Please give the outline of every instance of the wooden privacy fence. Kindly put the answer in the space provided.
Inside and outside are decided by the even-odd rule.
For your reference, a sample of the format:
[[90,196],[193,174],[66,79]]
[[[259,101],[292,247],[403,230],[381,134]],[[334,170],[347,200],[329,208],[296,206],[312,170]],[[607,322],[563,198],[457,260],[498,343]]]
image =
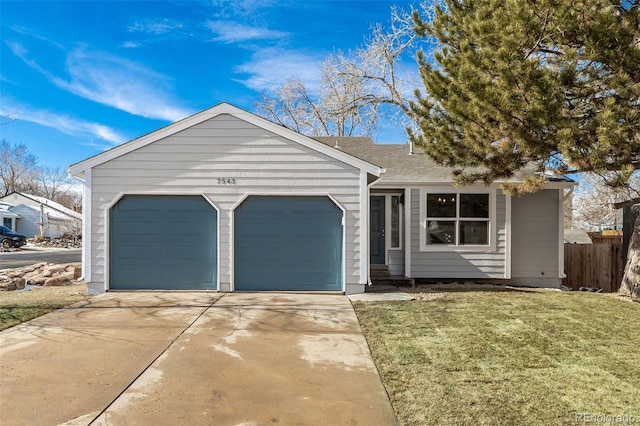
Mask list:
[[623,273],[622,256],[622,244],[612,244],[603,243],[599,244],[564,244],[565,271],[566,277],[563,281],[564,285],[576,290],[580,287],[602,288],[604,292],[617,292],[619,288]]

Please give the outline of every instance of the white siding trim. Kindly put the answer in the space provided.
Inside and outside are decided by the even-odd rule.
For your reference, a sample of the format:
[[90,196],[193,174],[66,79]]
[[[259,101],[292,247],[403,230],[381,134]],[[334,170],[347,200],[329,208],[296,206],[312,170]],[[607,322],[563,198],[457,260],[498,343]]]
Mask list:
[[505,226],[505,279],[511,279],[511,246],[512,248],[511,239],[512,235],[511,228],[512,230],[511,221],[511,206],[512,196],[509,194],[505,194],[505,207],[506,211]]
[[564,265],[564,190],[559,188],[558,193],[559,198],[558,205],[559,220],[558,231],[558,277],[561,279],[566,277]]
[[360,238],[360,284],[368,284],[369,258],[369,188],[367,184],[367,173],[361,170],[360,175]]
[[82,244],[82,269],[83,277],[86,282],[91,282],[92,261],[91,257],[92,243],[92,211],[92,196],[91,185],[92,177],[91,170],[87,170],[84,175],[83,190],[83,196],[82,205],[83,209]]
[[221,240],[222,240],[220,232],[221,212],[220,208],[207,196],[204,194],[200,195],[213,207],[216,212],[216,269],[215,273],[216,287],[216,291],[220,292],[221,282],[220,266],[221,260]]
[[[388,264],[389,259],[388,255],[389,251],[397,251],[402,250],[402,245],[404,240],[404,236],[402,236],[401,232],[404,221],[404,219],[402,216],[402,211],[403,207],[400,207],[401,210],[399,218],[400,223],[399,224],[400,236],[399,247],[391,247],[391,218],[392,196],[397,196],[399,197],[403,194],[400,192],[392,192],[384,194],[378,194],[385,196],[385,259]],[[389,236],[387,239],[387,233]]]
[[405,190],[405,202],[404,206],[405,220],[405,237],[404,241],[405,251],[405,276],[411,277],[412,273],[411,268],[411,261],[412,251],[411,247],[412,241],[411,237],[412,231],[411,213],[412,193],[412,188],[408,186]]
[[[427,187],[436,186],[441,186],[452,185],[452,180],[446,181],[441,180],[435,181],[422,180],[404,181],[390,181],[388,180],[380,182],[375,185],[375,189],[395,189],[410,185],[429,186]],[[502,183],[519,183],[523,180],[497,180],[488,185],[481,183],[474,183],[466,186],[463,188],[481,187],[485,189],[499,189]],[[574,182],[547,182],[543,189],[554,189],[575,187],[578,183]]]
[[235,291],[235,276],[234,278],[235,264],[234,259],[235,211],[248,197],[253,196],[268,197],[273,196],[296,197],[323,196],[329,198],[342,212],[342,218],[341,222],[342,230],[342,258],[341,262],[342,274],[342,292],[346,293],[347,284],[346,267],[346,252],[347,237],[346,208],[335,198],[330,194],[326,192],[262,192],[245,192],[231,209],[231,227],[230,232],[231,250],[230,254],[231,258],[230,269],[230,292]]

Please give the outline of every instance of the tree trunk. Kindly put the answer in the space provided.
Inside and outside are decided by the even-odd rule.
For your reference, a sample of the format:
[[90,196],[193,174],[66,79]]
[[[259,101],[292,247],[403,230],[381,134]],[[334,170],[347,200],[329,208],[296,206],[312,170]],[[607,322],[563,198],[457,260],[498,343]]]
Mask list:
[[636,218],[628,249],[627,262],[625,267],[623,279],[619,290],[619,294],[632,297],[634,299],[640,301],[640,214],[638,214]]

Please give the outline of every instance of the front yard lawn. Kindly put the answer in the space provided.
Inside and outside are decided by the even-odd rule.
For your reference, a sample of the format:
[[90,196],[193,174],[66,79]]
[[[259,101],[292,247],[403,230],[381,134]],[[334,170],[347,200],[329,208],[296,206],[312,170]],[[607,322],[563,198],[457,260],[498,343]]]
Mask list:
[[524,290],[445,292],[442,297],[408,302],[358,302],[354,304],[359,320],[401,425],[449,424],[453,425],[582,424],[599,419],[613,425],[618,415],[618,424],[640,423],[640,305],[609,295],[574,292]]
[[60,287],[36,287],[29,291],[20,291],[0,292],[0,330],[3,330],[28,320],[32,319],[68,305],[88,299],[86,283]]

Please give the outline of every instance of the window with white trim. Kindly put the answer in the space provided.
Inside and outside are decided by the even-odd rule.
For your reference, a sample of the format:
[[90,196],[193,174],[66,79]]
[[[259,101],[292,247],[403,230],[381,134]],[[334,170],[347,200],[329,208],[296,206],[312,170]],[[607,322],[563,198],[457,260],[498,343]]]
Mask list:
[[421,239],[423,243],[423,247],[436,249],[438,247],[489,248],[492,243],[490,233],[491,228],[492,198],[488,192],[446,192],[425,192],[422,198],[423,206],[424,234]]
[[392,249],[396,249],[401,248],[401,223],[402,218],[401,209],[401,195],[391,195],[390,198],[390,218],[391,222],[390,245],[389,247]]

